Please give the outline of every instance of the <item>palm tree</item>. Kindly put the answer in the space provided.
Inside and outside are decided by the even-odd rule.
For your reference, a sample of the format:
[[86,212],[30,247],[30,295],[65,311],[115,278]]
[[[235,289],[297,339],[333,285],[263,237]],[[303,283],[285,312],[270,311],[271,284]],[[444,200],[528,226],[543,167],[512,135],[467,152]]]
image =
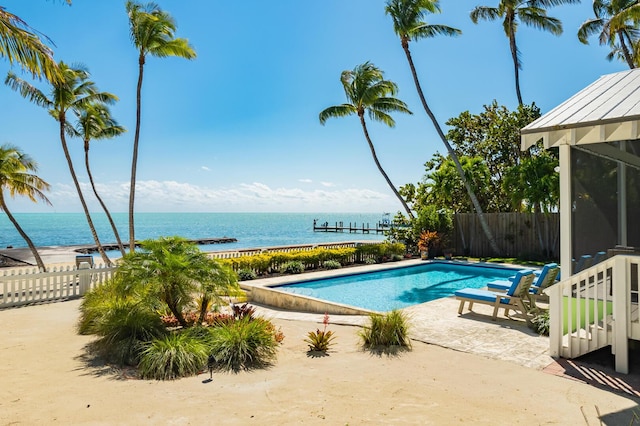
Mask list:
[[593,9],[595,17],[584,22],[579,29],[578,38],[583,44],[588,44],[588,37],[598,34],[599,45],[609,45],[612,50],[607,57],[610,61],[615,57],[621,57],[631,69],[636,68],[636,60],[635,49],[640,33],[637,27],[637,23],[640,18],[640,5],[637,0],[593,0]]
[[186,328],[189,324],[183,315],[186,309],[193,306],[196,296],[200,299],[197,304],[199,311],[199,320],[203,320],[211,302],[222,303],[222,296],[226,294],[238,294],[237,275],[227,266],[215,259],[210,259],[194,244],[180,237],[161,237],[156,240],[146,240],[141,243],[142,251],[129,253],[121,260],[116,276],[117,282],[123,283],[123,288],[118,293],[123,296],[130,294],[142,295],[157,311],[159,304],[165,304],[181,325]]
[[36,261],[38,268],[42,271],[47,270],[35,246],[31,240],[8,209],[4,196],[4,191],[8,190],[9,194],[12,198],[16,195],[21,195],[29,197],[32,201],[36,202],[37,197],[50,205],[51,204],[42,191],[49,189],[49,184],[31,172],[37,172],[37,163],[29,156],[21,151],[17,147],[7,144],[0,146],[0,211],[4,211],[11,222],[28,245]]
[[134,139],[130,189],[129,210],[129,242],[131,251],[135,251],[135,237],[134,214],[135,190],[138,152],[141,111],[141,93],[146,55],[161,57],[175,56],[190,59],[197,57],[195,51],[189,44],[187,39],[181,38],[175,38],[176,23],[168,13],[161,10],[157,4],[153,3],[142,4],[129,0],[126,4],[126,10],[129,16],[130,32],[132,42],[139,52],[138,64],[139,70],[137,88],[136,125]]
[[546,8],[563,4],[572,4],[579,3],[581,0],[499,0],[498,7],[478,6],[470,12],[471,19],[475,24],[480,19],[493,21],[503,17],[503,27],[505,34],[508,38],[514,67],[516,92],[519,105],[523,104],[520,88],[519,79],[519,71],[522,66],[520,59],[520,53],[517,47],[516,40],[516,34],[519,22],[532,27],[550,32],[555,35],[561,35],[563,30],[561,21],[556,18],[547,16]]
[[0,55],[6,58],[10,64],[16,63],[29,72],[35,77],[40,78],[43,76],[50,81],[59,77],[57,66],[53,58],[53,51],[46,45],[42,41],[35,30],[30,27],[27,23],[17,16],[7,11],[5,7],[0,6]]
[[320,123],[324,125],[327,119],[334,117],[343,117],[355,114],[359,117],[362,128],[376,165],[390,187],[403,206],[409,217],[413,219],[413,214],[405,201],[391,181],[378,160],[375,149],[368,132],[365,119],[365,111],[372,120],[381,122],[391,127],[395,127],[395,122],[389,114],[391,112],[400,112],[412,114],[405,103],[398,99],[393,97],[397,91],[397,85],[390,81],[384,80],[382,71],[369,62],[356,66],[353,71],[342,71],[341,80],[347,99],[349,103],[334,106],[324,109],[319,115]]
[[388,0],[385,12],[392,17],[395,32],[400,38],[402,47],[409,64],[415,85],[423,107],[432,122],[450,157],[454,163],[480,221],[481,226],[492,248],[496,254],[501,253],[484,216],[483,211],[473,189],[467,179],[458,157],[448,141],[434,114],[430,108],[426,100],[420,84],[409,47],[409,41],[424,38],[429,38],[439,35],[456,36],[460,34],[460,30],[442,25],[430,25],[423,21],[426,13],[439,13],[440,9],[437,0]]
[[93,192],[102,207],[113,230],[120,252],[124,257],[125,251],[118,230],[106,205],[98,193],[94,181],[90,168],[89,155],[90,143],[91,139],[103,139],[112,138],[120,135],[127,130],[118,124],[111,116],[109,108],[105,104],[95,103],[84,106],[81,110],[76,112],[78,116],[75,131],[75,135],[83,139],[85,158],[85,166]]
[[66,133],[72,133],[71,125],[67,121],[66,113],[70,110],[76,111],[93,102],[102,102],[106,103],[118,100],[115,95],[105,92],[99,92],[95,84],[89,80],[89,72],[81,66],[70,67],[62,61],[58,65],[62,80],[51,83],[51,96],[47,97],[43,92],[29,83],[19,78],[13,72],[7,75],[5,82],[10,88],[18,92],[24,97],[38,105],[48,109],[51,116],[59,122],[59,136],[67,163],[91,232],[97,248],[105,264],[110,265],[111,263],[101,244],[94,226],[75,171],[66,141]]

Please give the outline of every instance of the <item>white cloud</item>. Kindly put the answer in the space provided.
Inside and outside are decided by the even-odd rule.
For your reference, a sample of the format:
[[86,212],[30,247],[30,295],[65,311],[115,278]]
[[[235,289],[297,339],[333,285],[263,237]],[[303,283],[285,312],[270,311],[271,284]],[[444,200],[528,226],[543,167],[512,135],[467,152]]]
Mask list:
[[210,171],[211,169],[206,166],[201,166],[201,169],[205,171]]
[[310,179],[299,179],[298,181],[302,183],[311,183],[314,182]]
[[335,185],[331,182],[321,182],[321,185],[325,187],[334,187]]
[[[326,212],[374,212],[394,210],[398,208],[396,199],[387,194],[364,188],[306,190],[298,187],[285,187],[273,188],[261,182],[245,183],[225,188],[214,188],[181,182],[148,180],[138,181],[136,186],[135,211],[140,212]],[[48,196],[53,204],[53,208],[47,207],[42,203],[36,204],[23,199],[11,200],[10,209],[15,212],[43,211],[74,212],[82,211],[74,186],[63,184],[54,184]],[[115,182],[108,184],[99,184],[97,189],[102,198],[112,212],[128,212],[129,183]],[[91,211],[102,211],[92,193],[89,184],[81,184],[83,192]]]

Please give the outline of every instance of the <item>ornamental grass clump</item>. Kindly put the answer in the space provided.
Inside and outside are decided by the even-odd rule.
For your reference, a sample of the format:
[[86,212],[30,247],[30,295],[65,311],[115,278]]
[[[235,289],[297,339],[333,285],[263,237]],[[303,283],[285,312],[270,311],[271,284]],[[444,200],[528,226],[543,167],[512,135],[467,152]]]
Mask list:
[[215,358],[215,364],[212,368],[237,372],[241,370],[263,367],[269,365],[276,359],[278,343],[273,325],[268,321],[260,318],[252,319],[249,315],[240,319],[211,329],[212,337],[210,354]]
[[138,369],[140,377],[144,379],[169,380],[187,376],[196,375],[206,364],[209,352],[205,339],[199,339],[191,333],[177,332],[149,342],[142,352]]
[[328,260],[323,263],[324,268],[331,270],[335,269],[339,269],[343,266],[340,263],[340,262],[333,260]]
[[333,332],[326,330],[329,323],[329,315],[325,313],[323,320],[324,325],[323,330],[317,329],[314,333],[314,331],[309,332],[307,337],[304,342],[308,343],[310,353],[311,352],[322,352],[326,353],[334,343],[335,336]]
[[369,316],[370,320],[369,326],[365,326],[359,333],[365,348],[373,349],[381,347],[394,347],[411,348],[411,343],[408,334],[409,325],[408,320],[405,314],[398,310],[394,310],[384,315],[378,314],[372,314]]

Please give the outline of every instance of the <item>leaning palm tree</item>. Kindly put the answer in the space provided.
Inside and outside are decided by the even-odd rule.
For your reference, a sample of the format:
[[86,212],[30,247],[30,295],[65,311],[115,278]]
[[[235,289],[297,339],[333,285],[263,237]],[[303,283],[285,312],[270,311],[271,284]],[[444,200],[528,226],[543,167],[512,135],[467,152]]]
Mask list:
[[523,105],[522,95],[520,90],[519,71],[522,67],[520,59],[520,53],[516,43],[516,34],[519,22],[532,27],[550,32],[555,35],[561,35],[563,30],[561,21],[556,18],[547,16],[546,8],[563,4],[575,4],[580,2],[580,0],[499,0],[497,7],[482,6],[478,6],[471,11],[470,15],[472,22],[477,23],[479,19],[492,21],[503,18],[502,24],[505,34],[509,40],[510,49],[513,61],[515,80],[516,92],[519,105]]
[[583,44],[588,44],[588,38],[593,35],[598,35],[600,45],[608,45],[612,48],[607,58],[609,61],[618,56],[625,61],[631,70],[636,68],[637,59],[635,50],[640,34],[636,24],[640,19],[640,5],[637,0],[593,0],[593,9],[595,17],[584,22],[580,27],[578,33],[578,38]]
[[69,110],[75,111],[92,102],[100,102],[109,103],[118,99],[115,95],[105,92],[99,92],[94,82],[89,80],[89,72],[83,67],[79,65],[71,67],[61,61],[58,65],[61,76],[60,81],[51,82],[51,96],[49,97],[43,92],[34,86],[18,77],[13,73],[9,73],[4,82],[12,89],[19,92],[22,96],[38,105],[48,109],[50,114],[59,124],[59,136],[70,173],[76,189],[91,232],[97,248],[105,264],[110,265],[111,263],[100,242],[80,186],[67,145],[66,138],[67,132],[72,134],[71,126],[67,121],[67,114]]
[[[35,77],[40,78],[44,76],[47,80],[57,79],[59,76],[56,63],[53,58],[53,52],[40,38],[37,31],[30,27],[27,23],[17,16],[7,11],[4,7],[0,6],[0,55],[6,58],[10,64],[17,63],[24,70],[28,71]],[[44,36],[47,41],[49,40]]]
[[134,139],[129,202],[129,237],[130,251],[135,251],[135,236],[134,213],[135,191],[141,112],[141,92],[143,79],[144,67],[147,55],[162,57],[174,56],[189,59],[197,57],[195,51],[189,44],[188,40],[183,38],[175,38],[176,23],[168,13],[161,10],[157,4],[153,3],[142,4],[129,0],[126,4],[126,10],[128,14],[130,27],[130,34],[133,44],[139,51],[138,62],[137,102],[136,109],[136,125]]
[[395,127],[395,122],[389,114],[391,112],[401,112],[411,114],[406,104],[393,96],[397,91],[397,84],[383,79],[383,72],[368,61],[351,70],[342,71],[341,80],[348,102],[347,103],[326,108],[319,115],[320,123],[324,125],[327,119],[334,117],[344,117],[354,114],[358,116],[366,139],[372,154],[375,164],[387,183],[403,206],[409,217],[413,218],[413,214],[404,199],[399,193],[382,167],[377,157],[375,149],[368,132],[365,119],[365,111],[372,120],[381,122],[391,127]]
[[49,184],[32,172],[37,172],[37,163],[29,156],[21,151],[17,147],[7,144],[0,146],[0,211],[4,211],[8,218],[25,241],[30,249],[36,261],[38,268],[42,271],[47,270],[35,246],[32,241],[24,231],[9,210],[4,197],[4,191],[8,190],[9,194],[12,198],[18,195],[28,196],[31,201],[36,202],[36,197],[50,205],[51,204],[43,192],[49,189]]
[[117,121],[112,118],[108,106],[101,103],[93,103],[85,106],[79,111],[77,111],[77,122],[74,131],[75,135],[82,138],[84,147],[85,159],[85,166],[93,192],[103,209],[112,229],[122,256],[126,255],[118,230],[112,217],[106,205],[97,191],[90,167],[89,156],[90,142],[92,139],[96,140],[117,137],[127,130],[122,126],[118,125]]
[[424,22],[424,18],[427,13],[439,13],[440,9],[437,0],[388,0],[385,12],[392,17],[395,33],[399,36],[403,50],[408,61],[416,88],[423,107],[432,122],[450,157],[454,163],[480,221],[481,226],[492,248],[497,255],[500,251],[494,237],[488,225],[479,202],[464,172],[457,155],[451,146],[435,116],[428,104],[421,87],[409,47],[410,40],[416,41],[422,38],[429,38],[439,35],[456,36],[462,33],[457,29],[442,25],[431,25]]

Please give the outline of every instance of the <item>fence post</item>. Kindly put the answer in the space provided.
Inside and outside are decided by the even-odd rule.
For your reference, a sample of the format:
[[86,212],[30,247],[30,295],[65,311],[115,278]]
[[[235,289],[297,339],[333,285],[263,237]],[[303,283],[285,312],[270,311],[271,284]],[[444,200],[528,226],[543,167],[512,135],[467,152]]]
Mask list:
[[89,289],[91,281],[91,275],[88,271],[84,272],[86,270],[91,269],[91,265],[87,262],[80,262],[78,267],[78,271],[84,271],[79,273],[79,295],[83,296]]
[[549,296],[549,314],[550,326],[549,330],[550,356],[555,357],[560,357],[562,353],[561,351],[563,336],[563,319],[564,315],[562,311],[563,303],[563,284],[558,283],[544,290],[544,292]]
[[614,263],[612,284],[613,288],[613,305],[614,327],[613,345],[615,356],[615,371],[621,373],[628,374],[628,332],[629,320],[628,316],[630,300],[630,289],[626,286],[629,281],[627,274],[627,257],[619,255],[615,257]]

